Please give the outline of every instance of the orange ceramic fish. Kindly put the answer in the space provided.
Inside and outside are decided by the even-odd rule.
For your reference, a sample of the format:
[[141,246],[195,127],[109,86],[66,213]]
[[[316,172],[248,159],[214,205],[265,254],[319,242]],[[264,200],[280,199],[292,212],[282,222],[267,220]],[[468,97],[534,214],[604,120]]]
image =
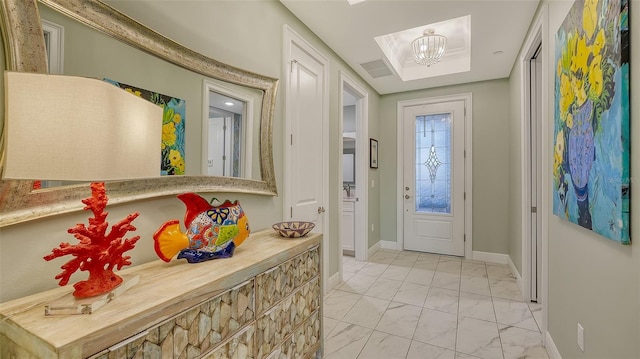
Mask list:
[[181,231],[179,220],[171,220],[164,223],[154,235],[154,247],[157,254],[162,260],[168,262],[178,253],[178,259],[184,258],[190,263],[197,263],[213,259],[231,257],[236,247],[240,245],[250,234],[250,230],[247,217],[238,201],[232,203],[228,200],[217,206],[212,205],[200,196],[194,193],[187,193],[176,196],[187,205],[184,222],[187,229],[186,233]]

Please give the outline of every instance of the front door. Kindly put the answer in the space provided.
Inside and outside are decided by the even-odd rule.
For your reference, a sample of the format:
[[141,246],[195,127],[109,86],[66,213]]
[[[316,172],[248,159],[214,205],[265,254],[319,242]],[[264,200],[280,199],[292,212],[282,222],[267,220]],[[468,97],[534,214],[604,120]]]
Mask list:
[[465,256],[465,224],[465,189],[465,137],[465,103],[461,100],[434,103],[405,107],[403,117],[404,129],[404,172],[403,195],[404,249],[450,255]]

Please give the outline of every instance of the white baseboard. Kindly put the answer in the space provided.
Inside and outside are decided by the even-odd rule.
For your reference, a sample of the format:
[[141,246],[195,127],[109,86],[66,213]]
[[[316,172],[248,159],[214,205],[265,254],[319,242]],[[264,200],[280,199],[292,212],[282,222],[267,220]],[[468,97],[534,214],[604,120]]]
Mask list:
[[339,272],[331,276],[330,276],[327,284],[328,286],[329,287],[325,289],[325,296],[333,289],[337,287],[337,286],[341,284],[341,277]]
[[487,252],[473,251],[473,260],[477,260],[487,262],[501,264],[508,264],[509,260],[509,256],[506,254],[493,253]]
[[547,331],[545,335],[545,347],[550,359],[562,359],[562,358],[551,336],[549,332]]
[[369,258],[375,254],[376,252],[380,250],[381,246],[380,241],[369,248],[368,249],[367,254],[367,258]]
[[508,265],[512,273],[516,279],[516,281],[521,293],[525,293],[523,286],[524,284],[521,276],[511,259],[510,255],[508,258]]
[[398,242],[394,241],[380,241],[380,247],[381,249],[396,250],[402,250],[400,247]]

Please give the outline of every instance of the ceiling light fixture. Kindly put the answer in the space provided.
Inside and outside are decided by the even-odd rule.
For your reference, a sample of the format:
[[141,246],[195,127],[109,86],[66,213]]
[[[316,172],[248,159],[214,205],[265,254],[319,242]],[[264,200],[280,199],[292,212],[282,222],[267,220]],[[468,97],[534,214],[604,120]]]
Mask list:
[[422,36],[412,41],[412,47],[415,61],[419,64],[429,66],[439,62],[445,54],[447,38],[442,35],[435,34],[434,29],[426,29]]

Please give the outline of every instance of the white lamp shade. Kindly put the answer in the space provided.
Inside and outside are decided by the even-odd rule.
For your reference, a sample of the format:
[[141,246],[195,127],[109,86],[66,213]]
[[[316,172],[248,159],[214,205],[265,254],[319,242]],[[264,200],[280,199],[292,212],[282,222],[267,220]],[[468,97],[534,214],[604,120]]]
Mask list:
[[134,179],[160,176],[161,152],[162,108],[101,80],[89,78],[6,71],[5,76],[5,167],[3,173],[5,179],[63,180],[76,181],[97,181]]

